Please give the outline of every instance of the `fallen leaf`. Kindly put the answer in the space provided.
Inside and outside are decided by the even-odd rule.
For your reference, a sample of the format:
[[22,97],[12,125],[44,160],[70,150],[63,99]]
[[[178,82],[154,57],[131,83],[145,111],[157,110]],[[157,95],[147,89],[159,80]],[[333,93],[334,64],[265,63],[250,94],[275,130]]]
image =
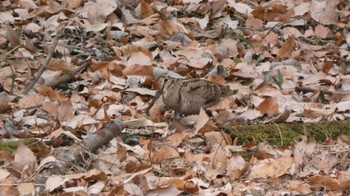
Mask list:
[[288,39],[287,39],[279,50],[277,56],[281,59],[290,57],[294,49],[295,45],[295,40],[294,36],[289,36]]
[[269,115],[267,116],[272,116],[277,113],[279,112],[279,105],[277,99],[274,97],[268,97],[270,98],[266,98],[263,102],[261,102],[257,108],[260,112]]
[[72,103],[68,100],[65,101],[59,104],[57,113],[58,115],[58,119],[61,123],[65,121],[71,120],[73,118],[74,114],[73,107]]
[[6,36],[12,46],[12,47],[16,47],[20,45],[21,43],[20,39],[16,31],[8,25],[6,27]]
[[14,160],[12,161],[12,165],[17,171],[22,172],[27,168],[29,173],[33,173],[37,167],[37,161],[36,157],[32,151],[25,145],[24,144],[20,144],[16,150],[14,156]]
[[35,190],[33,183],[21,183],[19,184],[18,184],[17,188],[20,194],[24,195],[28,195],[29,193],[29,195],[34,194]]
[[142,18],[146,18],[152,15],[153,13],[153,11],[150,4],[152,2],[149,0],[141,0],[140,5],[141,3],[141,16]]
[[193,131],[197,134],[198,133],[205,133],[213,131],[217,129],[217,128],[214,123],[209,117],[206,113],[204,109],[201,108],[200,111],[199,115],[199,119],[195,127],[195,131]]
[[324,25],[328,25],[335,24],[338,22],[338,15],[336,7],[336,2],[332,1],[322,0],[312,0],[311,3],[310,9],[311,17],[318,22]]
[[340,186],[338,181],[329,176],[312,176],[308,178],[308,180],[309,184],[320,187],[323,186],[323,187],[327,187],[327,189],[334,191],[341,191]]
[[153,143],[152,149],[150,152],[150,158],[152,161],[159,162],[164,161],[164,160],[173,158],[180,157],[180,156],[177,150],[173,147],[166,144],[160,144],[154,145]]
[[290,157],[280,157],[282,158],[274,159],[267,159],[259,161],[259,162],[252,166],[251,170],[250,168],[249,178],[266,178],[270,177],[275,178],[284,175],[291,167],[294,163],[294,158]]

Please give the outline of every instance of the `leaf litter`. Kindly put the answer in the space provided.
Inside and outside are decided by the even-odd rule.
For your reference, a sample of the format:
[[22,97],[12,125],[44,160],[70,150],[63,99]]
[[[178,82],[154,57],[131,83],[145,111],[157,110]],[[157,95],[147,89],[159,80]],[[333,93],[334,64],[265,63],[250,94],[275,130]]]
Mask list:
[[[310,0],[306,1],[208,1],[186,0],[169,2],[144,0],[139,1],[111,0],[81,1],[49,1],[21,0],[14,3],[9,0],[3,0],[0,7],[0,142],[4,144],[26,138],[44,142],[51,148],[49,154],[40,149],[32,150],[30,145],[21,144],[13,150],[0,149],[0,193],[5,195],[68,194],[90,195],[95,194],[120,195],[247,195],[313,194],[344,195],[349,194],[349,136],[345,135],[319,143],[302,135],[293,145],[285,147],[272,146],[263,142],[238,145],[239,138],[232,138],[222,128],[239,124],[317,122],[349,119],[349,32],[350,5],[345,1]],[[237,92],[209,110],[210,114],[201,109],[200,114],[185,117],[179,122],[173,120],[174,113],[166,109],[161,100],[156,102],[150,110],[149,117],[144,113],[160,85],[158,79],[163,75],[179,78],[205,78],[213,82],[226,85]],[[121,119],[127,127],[119,134],[78,163],[72,163],[65,173],[50,175],[43,172],[61,159],[56,155],[60,150],[72,148],[91,136],[100,132],[112,119]]]

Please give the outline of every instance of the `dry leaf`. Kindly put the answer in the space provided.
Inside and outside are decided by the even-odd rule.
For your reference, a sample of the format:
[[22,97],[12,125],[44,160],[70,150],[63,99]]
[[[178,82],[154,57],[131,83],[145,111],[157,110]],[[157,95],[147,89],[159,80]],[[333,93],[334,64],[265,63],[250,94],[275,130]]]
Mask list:
[[25,109],[23,108],[28,108],[38,106],[42,104],[44,100],[42,96],[38,95],[31,95],[29,96],[23,97],[23,98],[19,100],[18,105],[18,107],[22,108]]
[[21,183],[19,184],[18,184],[17,188],[20,194],[25,195],[29,195],[34,194],[35,190],[33,183]]
[[257,108],[260,112],[269,115],[267,116],[272,116],[277,113],[279,112],[279,105],[277,100],[276,97],[269,97],[271,98],[267,98],[262,102],[261,102]]
[[131,46],[128,51],[130,55],[126,63],[127,66],[138,65],[152,65],[152,61],[153,57],[152,53],[146,48],[137,46]]
[[12,30],[14,29],[8,25],[6,27],[6,36],[12,46],[12,47],[16,47],[20,45],[21,43],[21,41],[16,31]]
[[149,119],[154,122],[156,123],[160,123],[161,121],[161,107],[157,104],[156,104],[150,109],[149,114]]
[[318,22],[324,25],[336,24],[338,21],[338,15],[336,6],[336,2],[332,1],[324,0],[312,0],[311,3],[310,11],[311,13],[311,17]]
[[136,64],[134,65],[130,65],[125,68],[122,72],[124,75],[128,76],[135,75],[144,76],[148,76],[152,77],[153,75],[153,66],[145,65],[140,65]]
[[59,104],[58,111],[57,110],[58,115],[58,119],[61,123],[65,121],[71,120],[73,118],[74,114],[73,107],[72,103],[68,100],[65,101]]
[[206,113],[204,109],[201,108],[200,111],[199,115],[199,119],[195,127],[195,133],[205,133],[213,131],[217,129],[217,128],[214,123],[209,117]]
[[[15,152],[14,159],[12,162],[12,166],[19,172],[25,172],[33,173],[37,167],[37,161],[36,157],[32,151],[25,145],[24,144],[20,144],[16,150]],[[29,171],[24,171],[24,170],[28,170]],[[23,176],[24,173],[22,173]]]
[[294,49],[295,45],[295,40],[294,36],[290,36],[284,43],[281,48],[280,48],[278,52],[277,57],[281,59],[285,58],[289,58],[291,55]]
[[330,190],[336,191],[340,191],[340,187],[338,182],[337,180],[332,178],[333,177],[325,176],[312,176],[308,178],[308,181],[311,185],[321,187],[321,186],[325,187]]
[[157,145],[153,144],[153,148],[150,153],[150,158],[152,161],[159,162],[164,161],[164,160],[173,158],[180,157],[180,156],[177,150],[173,147],[166,144],[159,144]]
[[270,177],[275,178],[284,175],[291,167],[294,163],[294,158],[290,157],[280,157],[282,158],[274,159],[267,159],[260,161],[251,168],[250,171],[249,178],[266,178]]
[[141,16],[143,19],[148,17],[152,15],[153,13],[153,11],[150,4],[152,2],[149,0],[141,0]]

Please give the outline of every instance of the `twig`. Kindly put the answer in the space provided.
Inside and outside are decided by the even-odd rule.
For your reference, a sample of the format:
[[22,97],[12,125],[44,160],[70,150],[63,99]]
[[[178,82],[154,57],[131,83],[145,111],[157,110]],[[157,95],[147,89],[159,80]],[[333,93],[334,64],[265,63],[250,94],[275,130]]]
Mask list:
[[216,156],[219,150],[220,149],[225,138],[222,138],[219,144],[219,145],[216,150],[213,157],[211,165],[212,168],[215,169],[214,167],[214,163],[216,158]]
[[53,83],[50,85],[48,86],[52,87],[56,87],[59,84],[64,83],[70,80],[71,79],[77,74],[83,70],[87,68],[92,64],[86,62],[84,63],[73,71],[67,74],[65,74],[61,76],[59,76],[57,80]]
[[279,127],[276,123],[272,123],[275,124],[276,127],[279,133],[280,138],[281,142],[281,144],[279,145],[283,146],[283,137],[281,131]]
[[332,95],[345,95],[350,94],[350,91],[336,91],[320,90],[314,89],[306,87],[295,87],[295,91],[298,92],[308,93],[311,92],[313,93],[318,92],[322,92],[323,94]]
[[10,92],[8,93],[13,94],[13,91],[15,83],[16,75],[13,67],[11,63],[10,68],[12,73],[11,76],[12,82],[11,83]]
[[1,53],[5,52],[4,53],[6,54],[2,57],[1,57],[0,61],[3,61],[9,54],[18,49],[21,45],[19,45],[15,47],[14,48],[7,52],[8,51],[1,50]]
[[295,91],[298,92],[308,93],[311,92],[316,92],[317,90],[305,87],[295,87]]
[[163,92],[163,88],[162,88],[158,90],[157,91],[154,97],[149,105],[146,109],[145,112],[148,117],[149,113],[150,110],[158,99],[162,94]]
[[29,85],[24,91],[22,94],[25,95],[32,89],[39,79],[43,73],[48,67],[49,64],[51,60],[56,47],[58,42],[58,40],[63,30],[63,28],[61,28],[57,31],[56,35],[55,39],[54,39],[51,47],[48,53],[48,55],[44,63],[40,68],[38,72],[35,77]]

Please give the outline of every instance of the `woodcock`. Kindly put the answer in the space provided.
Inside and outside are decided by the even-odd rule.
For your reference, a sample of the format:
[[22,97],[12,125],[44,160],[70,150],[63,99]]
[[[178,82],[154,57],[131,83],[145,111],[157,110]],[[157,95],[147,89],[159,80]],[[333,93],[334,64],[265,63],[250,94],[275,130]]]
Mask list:
[[200,79],[185,79],[165,78],[161,78],[161,87],[163,91],[162,97],[165,105],[169,108],[173,110],[178,113],[187,115],[194,114],[198,114],[201,108],[205,109],[213,106],[219,103],[222,98],[233,94],[233,91],[229,89],[229,87],[214,83],[206,80]]

